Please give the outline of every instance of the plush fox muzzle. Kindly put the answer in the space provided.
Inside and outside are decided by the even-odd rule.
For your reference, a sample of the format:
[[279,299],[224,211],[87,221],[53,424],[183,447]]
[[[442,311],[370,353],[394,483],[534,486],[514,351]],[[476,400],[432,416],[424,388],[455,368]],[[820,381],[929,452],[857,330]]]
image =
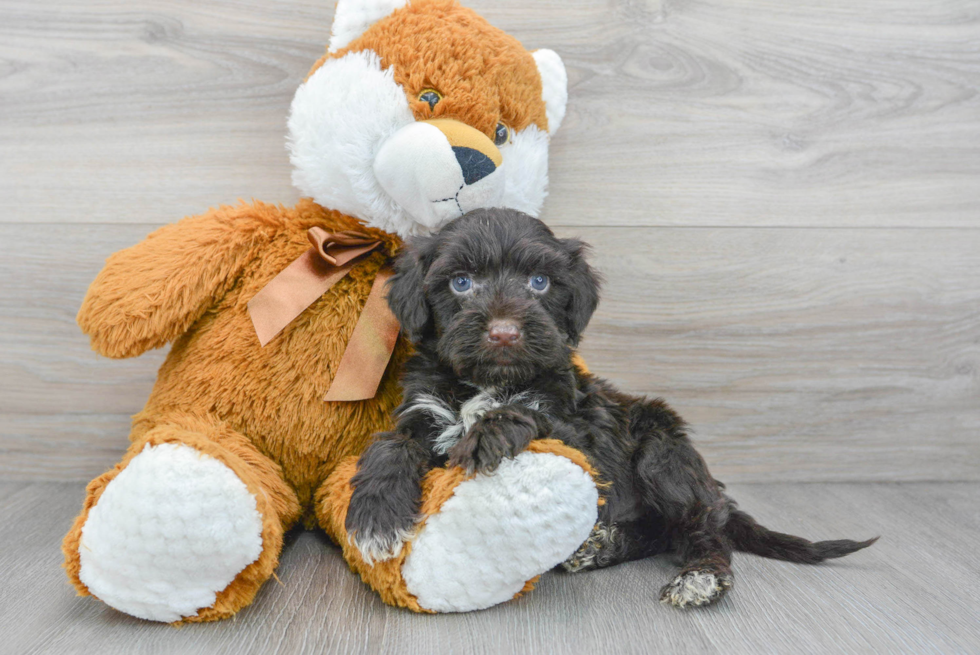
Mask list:
[[434,119],[412,123],[400,129],[383,143],[374,162],[374,172],[383,189],[419,223],[431,229],[435,229],[473,209],[496,206],[502,199],[504,190],[503,159],[499,150],[485,134],[459,121],[448,119]]

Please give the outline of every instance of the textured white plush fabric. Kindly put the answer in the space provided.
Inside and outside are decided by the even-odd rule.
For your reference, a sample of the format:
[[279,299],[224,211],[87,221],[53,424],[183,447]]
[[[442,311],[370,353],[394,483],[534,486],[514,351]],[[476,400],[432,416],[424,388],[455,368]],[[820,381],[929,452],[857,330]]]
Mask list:
[[553,454],[523,452],[513,459],[505,460],[493,474],[477,476],[460,484],[438,514],[429,517],[416,539],[402,569],[407,588],[424,608],[441,612],[457,612],[483,609],[508,600],[521,590],[526,581],[553,568],[574,552],[588,537],[597,517],[598,492],[590,476],[568,459]]
[[369,26],[406,4],[408,0],[339,0],[336,4],[334,19],[332,26],[329,52],[335,52],[345,47],[366,31]]
[[95,596],[116,609],[143,619],[167,622],[179,620],[215,603],[216,593],[226,588],[246,566],[257,559],[262,551],[262,519],[254,498],[240,479],[224,464],[189,447],[175,444],[147,445],[109,485],[90,512],[82,531],[79,551],[81,558],[80,579]]

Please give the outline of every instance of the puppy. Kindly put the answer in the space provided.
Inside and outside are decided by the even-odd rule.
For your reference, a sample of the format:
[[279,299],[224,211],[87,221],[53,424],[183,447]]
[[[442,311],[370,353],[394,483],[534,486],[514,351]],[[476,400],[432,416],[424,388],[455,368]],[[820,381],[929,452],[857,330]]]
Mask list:
[[485,474],[495,470],[503,458],[518,455],[535,438],[556,438],[586,454],[608,486],[592,536],[563,564],[567,571],[584,571],[665,552],[678,553],[684,567],[661,591],[661,601],[680,607],[705,605],[721,598],[732,585],[731,556],[733,549],[800,563],[812,563],[849,554],[874,543],[845,540],[813,542],[763,528],[726,496],[687,437],[683,420],[663,401],[627,395],[573,365],[573,351],[599,300],[599,278],[584,259],[585,243],[556,238],[542,222],[513,210],[476,210],[454,221],[436,236],[418,238],[399,256],[389,289],[389,304],[417,348],[403,373],[404,401],[398,410],[396,431],[380,435],[360,458],[345,527],[368,561],[393,558],[413,531],[419,512],[421,478],[434,466],[458,466]]

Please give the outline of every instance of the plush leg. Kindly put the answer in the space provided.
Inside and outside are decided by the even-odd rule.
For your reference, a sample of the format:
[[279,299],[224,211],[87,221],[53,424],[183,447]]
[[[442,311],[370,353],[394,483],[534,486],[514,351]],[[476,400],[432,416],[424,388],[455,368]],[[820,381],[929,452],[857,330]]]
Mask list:
[[349,565],[389,604],[405,607],[418,612],[456,612],[488,608],[530,590],[538,576],[564,561],[588,537],[597,517],[598,494],[593,470],[581,453],[553,440],[540,440],[512,459],[505,459],[493,474],[469,476],[460,468],[431,470],[423,480],[421,518],[413,537],[394,558],[368,566],[348,538],[344,526],[352,491],[349,482],[356,471],[357,458],[346,459],[317,493],[317,512],[321,525],[342,548]]
[[256,450],[243,436],[212,422],[185,418],[156,426],[133,443],[121,463],[89,484],[83,509],[64,541],[65,569],[80,595],[93,595],[118,610],[140,618],[163,622],[202,621],[226,618],[248,604],[277,565],[284,529],[299,517],[299,505],[294,493],[283,480],[279,467]]

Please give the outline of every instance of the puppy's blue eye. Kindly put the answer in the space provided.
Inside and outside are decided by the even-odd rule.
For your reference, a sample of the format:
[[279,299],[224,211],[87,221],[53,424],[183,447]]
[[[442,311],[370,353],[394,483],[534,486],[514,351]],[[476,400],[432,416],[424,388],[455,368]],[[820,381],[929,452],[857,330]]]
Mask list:
[[457,293],[464,293],[468,291],[472,288],[472,279],[466,275],[458,275],[452,279],[451,284],[452,290]]
[[534,275],[529,278],[529,285],[531,289],[541,292],[547,290],[550,284],[549,276],[541,275]]

